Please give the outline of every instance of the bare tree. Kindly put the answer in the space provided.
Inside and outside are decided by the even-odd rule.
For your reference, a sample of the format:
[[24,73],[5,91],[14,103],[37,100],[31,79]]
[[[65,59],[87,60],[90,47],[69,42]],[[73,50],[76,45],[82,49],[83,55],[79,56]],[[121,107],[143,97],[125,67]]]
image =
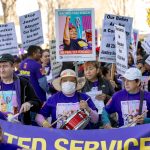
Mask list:
[[47,26],[47,36],[49,40],[54,39],[55,35],[54,36],[55,16],[55,9],[59,8],[60,9],[65,9],[70,8],[68,9],[75,8],[95,8],[95,20],[97,27],[100,27],[102,24],[102,18],[103,18],[105,13],[109,13],[110,12],[116,15],[130,16],[134,16],[134,5],[136,1],[134,0],[106,0],[108,1],[100,0],[88,0],[88,4],[86,0],[48,0],[37,0],[39,7],[43,15],[42,14],[42,19],[43,19],[47,20],[45,24],[49,24]]
[[44,30],[46,30],[48,40],[50,40],[54,39],[54,25],[55,19],[54,21],[55,16],[54,18],[55,14],[55,8],[59,7],[58,6],[57,1],[55,0],[37,0],[40,11],[41,9],[42,18],[45,22],[44,21],[45,25],[47,24],[46,28],[48,28]]
[[132,13],[133,15],[134,3],[135,5],[135,0],[107,0],[108,5],[113,14],[117,15],[130,16]]
[[[92,0],[88,0],[88,4],[86,0],[73,0],[75,1],[69,0],[37,0],[39,7],[39,8],[41,11],[43,15],[42,16],[42,21],[43,19],[45,20],[45,24],[47,24],[47,29],[46,29],[48,34],[47,35],[48,39],[50,40],[55,38],[54,30],[55,22],[55,9],[59,8],[60,9],[65,9],[70,8],[68,9],[75,8],[84,8],[86,6],[88,8],[93,7],[93,5],[98,6],[97,9],[97,11],[102,9],[99,9],[99,6],[103,6],[101,3],[102,2],[96,1],[96,2]],[[98,22],[100,22],[100,19],[95,20]],[[100,15],[97,16],[103,15],[100,13],[96,13]],[[101,1],[104,3],[102,0]],[[99,2],[99,5],[98,4]]]
[[4,23],[11,22],[18,23],[18,20],[16,12],[16,0],[1,0],[3,12],[4,14]]

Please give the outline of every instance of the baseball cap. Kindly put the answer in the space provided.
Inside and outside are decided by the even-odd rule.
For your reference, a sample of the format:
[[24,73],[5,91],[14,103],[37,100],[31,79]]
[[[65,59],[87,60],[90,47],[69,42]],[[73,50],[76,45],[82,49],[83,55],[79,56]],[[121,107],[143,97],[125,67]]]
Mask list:
[[142,74],[140,70],[136,68],[129,68],[129,70],[128,68],[123,76],[125,79],[132,80],[138,79],[141,80]]
[[14,57],[10,54],[3,54],[1,55],[0,56],[0,62],[10,62],[14,63]]

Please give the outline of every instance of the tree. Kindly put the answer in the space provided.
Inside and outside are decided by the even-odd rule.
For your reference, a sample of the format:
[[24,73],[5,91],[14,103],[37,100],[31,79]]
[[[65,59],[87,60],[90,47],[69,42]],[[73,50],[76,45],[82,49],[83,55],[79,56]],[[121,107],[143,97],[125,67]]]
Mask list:
[[44,20],[44,24],[46,28],[45,31],[47,34],[47,39],[50,40],[54,39],[55,38],[54,31],[54,27],[55,19],[54,21],[55,17],[54,18],[55,14],[55,8],[58,8],[58,5],[56,0],[37,0],[39,8],[41,10],[42,18],[43,22]]
[[109,7],[113,14],[117,15],[128,16],[134,15],[133,14],[134,6],[135,4],[135,0],[108,0],[107,2]]
[[17,15],[16,12],[16,0],[1,0],[2,6],[4,17],[4,23],[12,22],[17,23],[18,21]]

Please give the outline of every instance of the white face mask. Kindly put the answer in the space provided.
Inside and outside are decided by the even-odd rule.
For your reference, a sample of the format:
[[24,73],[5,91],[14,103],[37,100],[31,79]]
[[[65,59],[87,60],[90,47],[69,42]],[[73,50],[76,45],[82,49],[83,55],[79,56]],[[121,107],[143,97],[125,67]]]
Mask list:
[[76,83],[68,81],[67,82],[63,82],[61,85],[62,91],[64,94],[73,94],[76,90]]

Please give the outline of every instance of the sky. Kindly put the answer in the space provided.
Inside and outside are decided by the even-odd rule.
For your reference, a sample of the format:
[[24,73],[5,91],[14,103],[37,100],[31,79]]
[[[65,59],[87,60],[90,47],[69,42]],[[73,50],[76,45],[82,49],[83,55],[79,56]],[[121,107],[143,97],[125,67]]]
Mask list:
[[[37,0],[17,0],[16,8],[17,6],[16,10],[17,8],[17,15],[19,16],[24,15],[30,12],[32,12],[38,10],[38,7]],[[19,7],[22,6],[24,7]]]
[[[32,12],[38,10],[38,7],[37,0],[17,0],[16,7],[17,15],[19,16],[27,14],[27,13]],[[3,14],[1,3],[0,4],[0,15],[4,15]]]
[[[17,0],[16,7],[17,15],[20,16],[27,14],[31,12],[33,12],[39,9],[38,7],[37,0]],[[15,26],[16,30],[17,39],[18,43],[21,43],[21,37],[20,28],[19,26]],[[1,3],[0,4],[0,15],[4,15],[3,14]]]

